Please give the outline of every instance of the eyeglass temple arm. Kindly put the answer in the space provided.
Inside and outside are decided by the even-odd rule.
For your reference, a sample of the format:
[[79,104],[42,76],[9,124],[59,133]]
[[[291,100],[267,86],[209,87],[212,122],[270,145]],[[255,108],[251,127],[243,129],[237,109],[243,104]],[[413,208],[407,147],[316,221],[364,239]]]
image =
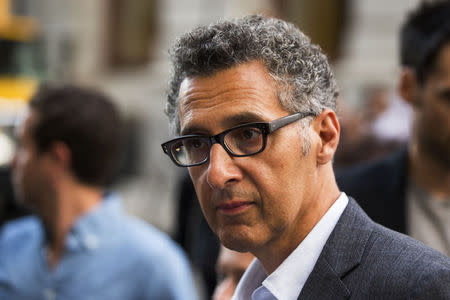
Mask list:
[[269,132],[272,132],[280,128],[296,121],[303,118],[316,115],[312,112],[301,112],[303,113],[298,113],[287,116],[273,121],[269,123]]

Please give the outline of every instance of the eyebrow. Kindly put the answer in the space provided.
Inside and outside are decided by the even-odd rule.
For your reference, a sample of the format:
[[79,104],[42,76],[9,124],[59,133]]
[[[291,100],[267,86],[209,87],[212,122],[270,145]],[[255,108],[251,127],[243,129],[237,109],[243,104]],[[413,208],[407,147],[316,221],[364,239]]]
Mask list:
[[[267,122],[260,114],[248,111],[232,115],[226,118],[220,122],[221,126],[226,129],[239,125],[247,123],[260,122]],[[197,125],[193,125],[191,126],[187,126],[179,133],[183,136],[184,135],[194,134],[198,132],[207,132],[210,134],[209,130],[205,130],[205,128]]]
[[222,125],[224,125],[224,127],[231,127],[236,126],[242,124],[256,122],[265,122],[264,118],[259,114],[252,112],[246,111],[248,112],[243,112],[230,116],[226,118],[222,121]]

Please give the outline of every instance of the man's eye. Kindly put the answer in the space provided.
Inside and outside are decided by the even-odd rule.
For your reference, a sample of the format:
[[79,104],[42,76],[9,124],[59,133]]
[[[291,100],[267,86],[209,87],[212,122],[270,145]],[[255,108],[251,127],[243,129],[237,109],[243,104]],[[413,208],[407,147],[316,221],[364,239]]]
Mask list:
[[197,139],[193,138],[195,139],[190,139],[184,142],[184,147],[188,150],[195,150],[204,148],[206,144],[204,140],[201,139]]
[[247,139],[251,139],[255,134],[254,131],[250,130],[247,130],[243,132],[243,136]]
[[203,142],[202,141],[197,139],[198,140],[193,140],[192,139],[191,144],[190,146],[197,149],[202,147]]
[[245,140],[249,140],[255,138],[259,136],[259,131],[255,129],[251,128],[253,129],[246,129],[241,132],[241,138]]

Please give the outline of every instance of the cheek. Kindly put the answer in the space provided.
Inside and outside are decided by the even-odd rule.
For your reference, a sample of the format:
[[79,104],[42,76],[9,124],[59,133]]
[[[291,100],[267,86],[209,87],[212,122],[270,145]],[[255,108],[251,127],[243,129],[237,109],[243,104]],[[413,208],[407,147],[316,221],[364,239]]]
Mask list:
[[258,190],[263,200],[264,209],[263,210],[267,218],[277,223],[290,222],[298,216],[301,212],[302,208],[305,204],[303,199],[310,199],[309,195],[315,192],[310,188],[314,186],[315,176],[315,166],[313,161],[309,158],[310,156],[303,157],[301,152],[295,152],[284,151],[285,156],[280,156],[279,160],[270,161],[268,160],[264,163],[259,164],[258,169],[257,178],[253,183]]
[[263,159],[255,165],[254,175],[249,177],[253,178],[253,183],[260,192],[268,195],[261,195],[265,198],[284,199],[293,195],[297,196],[301,196],[299,193],[305,185],[305,182],[309,176],[308,167],[301,156],[301,153],[294,154],[287,151],[280,154],[279,159]]
[[450,105],[446,104],[441,101],[429,115],[430,115],[430,119],[435,120],[434,123],[439,126],[439,132],[444,135],[446,131],[449,131],[450,125]]
[[444,115],[443,112],[430,105],[425,106],[423,109],[418,123],[419,129],[423,134],[430,135],[441,135],[443,126],[447,123],[448,115]]
[[259,164],[257,170],[253,176],[249,176],[251,183],[261,199],[261,216],[267,223],[269,227],[283,227],[284,223],[292,218],[291,215],[295,214],[298,209],[295,207],[294,202],[293,195],[301,199],[301,191],[298,182],[303,180],[302,179],[291,174],[292,170],[287,166],[285,167],[279,164],[274,166]]

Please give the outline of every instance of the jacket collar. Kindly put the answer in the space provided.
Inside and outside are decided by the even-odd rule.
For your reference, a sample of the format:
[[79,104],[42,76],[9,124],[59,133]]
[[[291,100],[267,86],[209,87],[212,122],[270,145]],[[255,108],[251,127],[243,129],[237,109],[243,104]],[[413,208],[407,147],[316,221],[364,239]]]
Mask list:
[[371,234],[373,223],[355,201],[355,200],[349,197],[349,202],[335,228],[326,243],[320,256],[316,264],[300,294],[298,299],[348,299],[350,296],[350,291],[343,282],[342,278],[357,267],[361,261],[367,242]]

